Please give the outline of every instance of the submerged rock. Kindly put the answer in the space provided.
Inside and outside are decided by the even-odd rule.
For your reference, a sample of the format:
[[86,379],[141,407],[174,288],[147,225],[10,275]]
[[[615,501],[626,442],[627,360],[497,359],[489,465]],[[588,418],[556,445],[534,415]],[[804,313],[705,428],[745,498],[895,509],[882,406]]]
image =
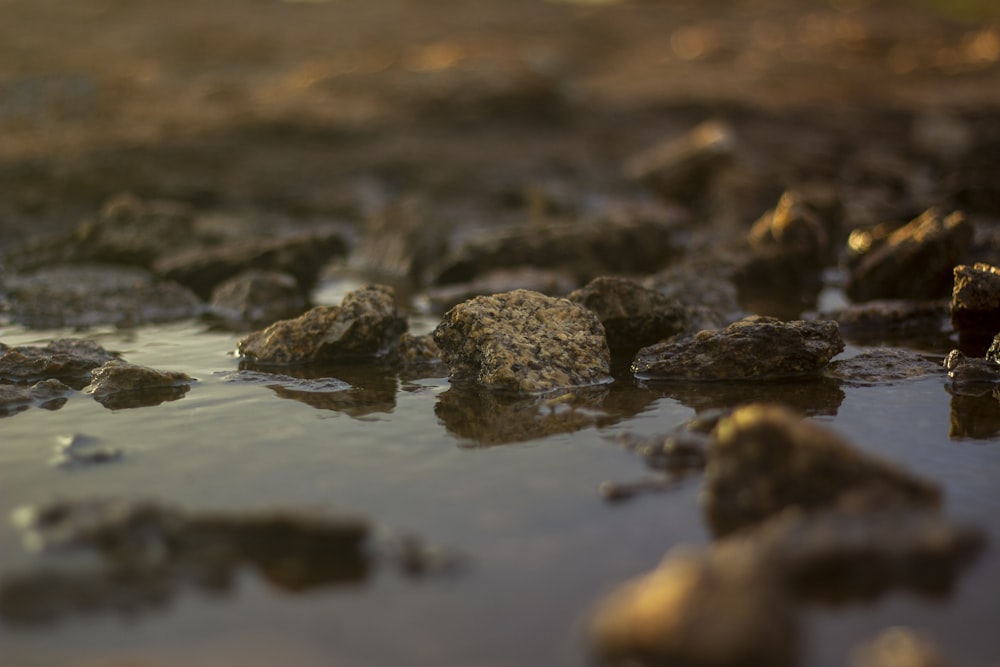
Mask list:
[[693,333],[701,329],[719,326],[721,322],[707,309],[688,306],[628,279],[609,277],[600,277],[568,295],[568,299],[584,306],[596,314],[605,328],[608,344],[611,349],[634,349],[655,343],[681,333]]
[[248,270],[224,281],[214,288],[211,295],[210,314],[231,328],[242,329],[267,326],[279,320],[295,317],[305,310],[308,304],[294,276],[274,271]]
[[91,382],[91,373],[93,369],[117,358],[115,354],[109,352],[95,342],[87,340],[66,338],[53,341],[43,347],[27,346],[9,347],[0,343],[0,380],[20,384],[42,380],[57,379],[75,389],[81,389]]
[[814,374],[845,348],[836,323],[831,321],[806,322],[802,321],[783,322],[775,318],[762,316],[750,316],[717,331],[704,330],[694,335],[680,336],[639,350],[632,365],[632,372],[642,379],[677,379],[700,380],[756,379]]
[[92,380],[86,391],[92,394],[96,400],[109,409],[119,409],[152,406],[165,402],[180,399],[190,388],[190,383],[195,380],[183,372],[162,371],[116,359],[108,362],[92,371]]
[[918,353],[894,348],[878,348],[867,350],[851,358],[831,362],[824,372],[826,376],[834,378],[853,386],[867,386],[886,385],[906,380],[940,374],[943,370],[939,364]]
[[610,382],[610,354],[602,325],[594,313],[576,303],[525,290],[516,290],[508,293],[479,297],[459,305],[448,312],[434,332],[434,339],[455,380],[472,380],[486,387],[520,393],[540,393],[562,388]]
[[1000,330],[1000,268],[987,264],[977,263],[971,266],[961,265],[954,267],[954,279],[951,304],[951,318],[954,328],[962,337],[990,341]]
[[759,522],[791,506],[810,510],[830,505],[846,492],[868,487],[884,487],[890,494],[916,506],[936,506],[940,499],[940,490],[935,484],[911,474],[892,464],[860,452],[833,432],[803,420],[783,407],[757,404],[739,408],[720,421],[709,449],[703,500],[707,518],[716,535],[725,535],[745,526]]
[[384,357],[398,346],[400,337],[407,329],[407,321],[397,308],[393,288],[381,285],[371,285],[347,294],[339,306],[321,306],[313,308],[296,319],[279,321],[261,331],[253,332],[238,343],[238,354],[258,365],[286,365],[323,362],[351,359]]
[[55,379],[41,381],[29,386],[25,385],[0,384],[0,417],[6,417],[28,409],[29,407],[36,406],[50,410],[56,410],[63,406],[72,392],[72,388]]
[[955,212],[945,217],[937,209],[929,209],[913,221],[891,233],[884,242],[863,255],[851,272],[846,288],[847,295],[856,302],[877,299],[932,299],[946,297],[952,292],[953,270],[972,240],[973,228],[961,212]]

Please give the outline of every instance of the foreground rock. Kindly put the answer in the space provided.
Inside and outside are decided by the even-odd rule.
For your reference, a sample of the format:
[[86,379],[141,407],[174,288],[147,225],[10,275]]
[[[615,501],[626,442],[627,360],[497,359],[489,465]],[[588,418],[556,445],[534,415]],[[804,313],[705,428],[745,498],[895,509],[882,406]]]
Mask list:
[[75,389],[81,389],[91,382],[91,370],[117,358],[115,354],[109,352],[93,341],[67,338],[53,341],[43,347],[27,346],[9,347],[0,343],[0,381],[21,384],[46,380],[58,380]]
[[721,324],[718,318],[705,308],[688,306],[627,279],[610,277],[600,277],[568,295],[568,299],[584,306],[596,314],[605,328],[608,344],[611,349],[635,349],[652,344],[682,333],[693,333],[705,328],[714,328]]
[[516,290],[506,293],[476,298],[450,309],[434,332],[434,338],[454,379],[475,381],[486,387],[518,393],[541,393],[563,388],[610,382],[610,354],[602,325],[594,313],[576,303],[525,290]]
[[190,388],[190,383],[195,380],[183,372],[162,371],[116,359],[108,362],[92,371],[92,380],[86,391],[92,394],[96,400],[109,409],[118,409],[151,406],[181,398]]
[[372,285],[347,294],[340,305],[315,307],[296,319],[279,321],[263,330],[252,333],[238,343],[238,354],[258,365],[286,365],[354,359],[383,357],[393,352],[407,328],[407,321],[397,308],[393,288],[381,285]]
[[753,379],[807,375],[816,373],[845,348],[836,323],[829,321],[808,322],[802,321],[783,322],[775,318],[751,315],[720,330],[700,332],[694,335],[680,336],[640,350],[632,364],[632,371],[642,379],[677,379],[700,380]]
[[954,268],[954,279],[951,304],[951,318],[953,326],[962,338],[989,342],[1000,330],[1000,268],[986,264],[978,263],[971,266],[959,265]]
[[945,217],[937,209],[929,209],[919,217],[890,234],[883,242],[864,254],[849,276],[846,292],[854,301],[866,301],[876,299],[931,299],[947,297],[952,289],[954,267],[959,263],[973,236],[973,228],[961,212],[955,212]]
[[884,487],[890,495],[915,506],[936,506],[940,499],[940,490],[935,484],[915,476],[892,464],[860,452],[833,432],[805,421],[784,408],[759,404],[740,408],[720,421],[709,449],[703,500],[707,517],[715,535],[725,535],[743,527],[760,522],[788,507],[794,506],[808,510],[830,505],[846,492],[869,487]]
[[831,362],[824,371],[825,375],[853,386],[871,386],[892,384],[897,382],[940,374],[942,370],[940,365],[918,353],[895,348],[878,348],[865,351],[851,358]]

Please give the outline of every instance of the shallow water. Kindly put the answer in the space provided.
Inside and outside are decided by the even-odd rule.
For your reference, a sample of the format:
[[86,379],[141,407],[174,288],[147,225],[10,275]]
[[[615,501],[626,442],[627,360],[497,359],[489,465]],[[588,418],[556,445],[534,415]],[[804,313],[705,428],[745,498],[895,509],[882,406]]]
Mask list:
[[[996,620],[1000,615],[1000,504],[1000,436],[980,424],[966,427],[977,437],[952,438],[952,399],[941,376],[874,388],[811,383],[752,384],[723,392],[680,386],[643,386],[621,378],[592,407],[560,408],[540,417],[537,411],[457,400],[441,371],[403,376],[371,366],[330,372],[350,385],[330,401],[231,379],[239,364],[231,353],[239,336],[212,332],[192,322],[125,332],[92,330],[84,334],[135,363],[184,372],[198,379],[183,398],[156,406],[112,411],[79,392],[57,411],[34,408],[0,421],[0,505],[5,510],[50,499],[107,496],[153,499],[193,510],[320,509],[367,517],[385,529],[410,533],[461,556],[458,569],[415,579],[381,565],[366,580],[296,592],[282,589],[252,572],[243,573],[234,589],[221,595],[179,587],[163,607],[129,617],[106,614],[65,616],[58,623],[34,626],[0,625],[0,664],[17,666],[120,664],[157,665],[578,665],[588,663],[584,625],[592,605],[621,580],[652,568],[671,546],[709,541],[698,507],[698,475],[667,492],[609,505],[597,492],[602,481],[630,481],[651,476],[641,459],[607,441],[622,430],[650,434],[668,431],[706,405],[732,404],[751,396],[786,400],[865,449],[897,461],[943,484],[948,515],[984,527],[992,545],[963,575],[947,600],[929,600],[898,592],[874,602],[806,609],[808,666],[844,665],[850,647],[890,625],[910,625],[933,636],[958,665],[989,665],[1000,659]],[[87,434],[125,452],[121,461],[72,469],[50,465],[60,434]],[[0,526],[0,575],[28,572],[43,559],[24,550],[14,527],[5,519]],[[8,327],[0,337],[7,344],[42,344],[71,332],[38,332]],[[519,442],[511,442],[511,423],[525,425]]]

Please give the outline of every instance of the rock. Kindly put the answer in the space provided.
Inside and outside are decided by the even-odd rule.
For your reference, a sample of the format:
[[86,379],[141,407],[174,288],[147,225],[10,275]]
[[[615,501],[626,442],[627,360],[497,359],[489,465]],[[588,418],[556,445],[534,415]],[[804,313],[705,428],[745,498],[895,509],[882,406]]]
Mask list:
[[555,271],[532,267],[516,267],[508,269],[499,269],[482,274],[470,282],[428,288],[425,293],[431,312],[442,314],[454,306],[478,296],[491,295],[521,289],[536,291],[551,296],[565,296],[579,285],[566,271]]
[[994,389],[1000,382],[1000,361],[996,357],[980,358],[969,358],[958,349],[950,351],[944,360],[943,365],[951,381],[949,391],[954,394],[973,397],[991,395]]
[[740,305],[738,289],[731,279],[731,270],[720,262],[694,257],[675,263],[663,270],[645,279],[642,284],[661,293],[668,298],[675,299],[688,306],[707,309],[712,318],[719,321],[719,326],[731,323],[747,315]]
[[953,269],[960,261],[973,236],[973,228],[962,213],[955,212],[945,217],[937,209],[928,209],[925,213],[890,234],[885,241],[863,256],[851,272],[846,287],[847,296],[856,301],[902,298],[917,299],[933,299],[949,296],[953,281]]
[[954,329],[964,336],[990,340],[1000,331],[1000,268],[987,264],[977,263],[971,266],[963,265],[955,266],[951,305],[951,318]]
[[600,277],[568,295],[568,300],[581,304],[596,314],[604,327],[609,347],[613,349],[635,349],[655,343],[678,334],[695,332],[707,327],[717,327],[720,323],[707,309],[688,306],[628,279],[609,277]]
[[725,552],[699,551],[688,548],[674,548],[655,570],[623,584],[599,603],[590,625],[591,642],[601,664],[658,665],[677,665],[707,667],[791,667],[797,663],[799,652],[799,630],[790,600],[773,580],[760,574],[760,566],[753,554],[732,550]]
[[653,272],[661,268],[680,251],[675,238],[678,232],[676,226],[662,221],[637,218],[623,220],[609,219],[523,226],[499,233],[495,232],[480,240],[471,240],[458,248],[443,260],[433,276],[432,284],[439,285],[469,282],[481,275],[498,269],[528,266],[567,272],[579,285],[601,275],[621,273],[638,274]]
[[478,297],[455,307],[445,315],[433,334],[454,379],[475,381],[486,387],[518,393],[542,393],[556,389],[610,382],[610,355],[603,328],[596,315],[579,304],[525,290],[515,290],[507,293]]
[[190,383],[195,380],[183,372],[161,371],[115,359],[91,371],[92,380],[86,391],[92,394],[96,400],[109,409],[118,409],[151,406],[181,398],[190,388]]
[[28,409],[31,405],[50,410],[56,410],[63,406],[68,399],[68,395],[72,393],[72,389],[58,380],[50,379],[38,382],[30,386],[6,384],[0,384],[0,417],[6,417]]
[[363,358],[385,357],[398,346],[400,337],[407,329],[407,321],[397,308],[393,288],[381,285],[371,285],[345,295],[340,306],[321,306],[313,308],[296,319],[279,321],[261,331],[253,332],[238,343],[238,354],[258,365],[286,365],[325,362]]
[[851,358],[833,361],[825,369],[824,374],[852,386],[875,386],[892,384],[906,380],[940,374],[942,369],[940,365],[915,352],[893,348],[879,348],[867,350]]
[[762,316],[750,316],[719,330],[705,330],[693,335],[679,336],[639,350],[632,364],[632,370],[640,379],[689,380],[757,379],[814,374],[845,348],[836,323],[831,321],[808,322],[804,321],[782,322],[775,318]]
[[843,336],[847,339],[861,344],[880,345],[895,343],[925,341],[936,344],[948,338],[948,303],[942,300],[926,301],[902,300],[875,300],[860,304],[853,304],[834,312],[823,313],[820,317],[837,321]]
[[932,641],[911,629],[897,626],[886,629],[871,641],[857,647],[851,652],[850,667],[951,667],[952,664]]
[[402,366],[431,365],[443,364],[441,352],[431,333],[419,336],[415,336],[407,332],[401,335],[393,356],[393,360]]
[[53,341],[43,347],[26,346],[16,347],[9,347],[0,343],[0,380],[19,384],[52,379],[60,380],[75,389],[81,389],[91,382],[91,370],[115,359],[116,355],[108,351],[93,341],[67,338]]
[[14,322],[33,328],[87,327],[109,324],[120,327],[132,327],[147,323],[166,322],[196,317],[202,312],[202,304],[196,295],[176,283],[159,281],[144,269],[93,265],[76,265],[43,269],[28,275],[10,277],[7,281],[10,319]]
[[628,177],[645,183],[666,198],[684,203],[694,203],[711,188],[713,182],[735,159],[736,140],[733,130],[726,124],[716,121],[705,121],[685,134],[653,146],[633,156],[625,165],[625,172]]
[[218,284],[248,269],[267,270],[290,274],[296,278],[301,292],[305,295],[313,287],[322,268],[331,258],[345,254],[348,248],[339,231],[329,231],[301,233],[282,238],[252,240],[211,248],[197,248],[162,257],[153,266],[157,274],[186,286],[206,300]]
[[267,326],[279,320],[295,317],[303,312],[309,306],[294,276],[273,271],[249,270],[236,275],[217,285],[211,293],[210,314],[232,328],[250,328]]
[[892,464],[860,452],[831,431],[802,420],[785,408],[758,404],[739,408],[719,423],[709,448],[703,500],[708,520],[716,535],[725,535],[745,526],[760,522],[792,505],[809,510],[831,505],[845,492],[871,486],[884,487],[892,494],[915,506],[936,506],[940,499],[940,490],[935,484],[915,476]]

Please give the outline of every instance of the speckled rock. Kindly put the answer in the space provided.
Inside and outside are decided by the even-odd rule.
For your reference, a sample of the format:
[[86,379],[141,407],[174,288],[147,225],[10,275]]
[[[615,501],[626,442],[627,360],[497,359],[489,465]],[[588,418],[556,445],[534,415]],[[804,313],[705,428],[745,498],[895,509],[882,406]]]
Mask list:
[[9,347],[0,343],[0,380],[20,384],[49,379],[57,379],[76,389],[80,389],[91,382],[91,370],[117,358],[116,355],[108,351],[93,341],[67,338],[53,341],[43,347],[27,346]]
[[58,380],[50,379],[41,381],[29,386],[25,385],[0,384],[0,417],[6,417],[28,409],[29,407],[36,406],[50,410],[55,410],[63,406],[73,390]]
[[941,365],[916,352],[894,348],[877,348],[867,350],[851,358],[833,361],[826,367],[824,374],[852,386],[868,386],[887,385],[906,380],[942,374]]
[[238,343],[238,354],[258,365],[285,365],[343,360],[348,359],[383,357],[391,353],[399,343],[400,336],[407,330],[407,321],[397,308],[393,288],[381,285],[371,285],[347,294],[339,306],[321,306],[313,308],[296,319],[279,321],[263,330],[252,333]]
[[845,347],[836,323],[831,321],[800,321],[784,322],[772,317],[750,316],[719,330],[704,330],[694,335],[680,336],[639,350],[631,369],[641,379],[682,379],[699,380],[754,379],[815,374]]
[[954,328],[959,332],[991,338],[1000,331],[1000,268],[987,264],[977,263],[971,266],[961,265],[954,267],[954,278],[951,305],[951,317]]
[[704,552],[688,548],[674,548],[654,571],[624,583],[598,604],[590,626],[591,644],[601,664],[644,665],[677,665],[707,667],[791,667],[796,664],[799,652],[799,629],[790,599],[772,579],[763,575],[755,554],[747,551]]
[[896,625],[885,630],[872,640],[857,647],[852,651],[849,663],[849,667],[950,667],[954,664],[949,661],[933,641],[914,630]]
[[600,277],[566,296],[569,300],[579,303],[594,312],[604,326],[609,347],[613,349],[634,349],[652,344],[681,333],[693,333],[702,329],[718,327],[721,323],[709,310],[695,306],[688,306],[628,279],[609,277]]
[[308,308],[307,300],[293,275],[273,271],[249,270],[232,277],[217,285],[212,291],[210,312],[213,317],[230,327],[237,329],[267,326],[279,320],[295,317]]
[[846,288],[847,296],[856,301],[899,298],[928,299],[946,297],[951,293],[953,282],[953,269],[960,261],[973,236],[973,228],[961,212],[955,212],[945,217],[937,209],[929,209],[919,217],[890,234],[885,241],[863,256],[851,272]]
[[149,406],[180,398],[188,391],[194,379],[182,372],[162,371],[116,359],[108,362],[92,371],[92,380],[86,391],[92,394],[96,400],[109,409],[117,409]]
[[933,343],[947,339],[949,334],[949,308],[946,300],[921,301],[909,300],[875,300],[860,304],[853,304],[833,312],[823,313],[821,317],[837,321],[844,338],[862,344],[885,344],[918,341],[927,341]]
[[401,335],[392,359],[403,366],[429,364],[439,364],[443,363],[441,351],[431,334],[415,336],[407,332]]
[[830,505],[846,492],[870,486],[884,487],[907,502],[919,506],[936,506],[940,499],[940,491],[935,484],[915,476],[892,464],[860,452],[833,432],[803,420],[787,409],[776,406],[756,404],[739,408],[720,421],[709,449],[703,503],[711,527],[717,535],[724,535],[745,526],[759,522],[790,506],[812,509]]
[[455,380],[473,380],[486,387],[520,393],[539,393],[561,388],[610,382],[610,354],[602,325],[595,314],[579,304],[525,290],[516,290],[506,293],[476,298],[450,309],[434,332],[434,339]]

